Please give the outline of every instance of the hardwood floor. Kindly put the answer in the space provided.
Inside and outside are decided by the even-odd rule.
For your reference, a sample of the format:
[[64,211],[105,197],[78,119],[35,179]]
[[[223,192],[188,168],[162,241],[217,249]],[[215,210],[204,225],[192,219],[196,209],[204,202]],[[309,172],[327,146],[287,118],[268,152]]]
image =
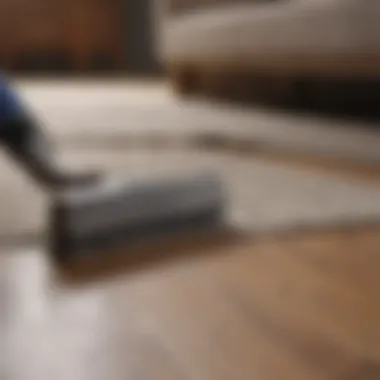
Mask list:
[[43,253],[36,251],[8,251],[0,254],[0,331],[4,334],[3,345],[3,380],[88,379],[137,379],[180,380],[184,379],[249,380],[305,379],[310,380],[376,380],[380,378],[380,309],[378,301],[380,252],[380,228],[339,231],[298,236],[294,235],[236,242],[221,247],[201,246],[191,249],[179,259],[141,266],[107,279],[73,284],[58,282]]
[[[52,268],[43,250],[8,249],[0,248],[0,380],[275,380],[380,380],[380,305],[378,301],[380,285],[380,227],[364,227],[360,229],[293,234],[245,239],[236,238],[213,241],[186,241],[179,245],[157,247],[137,257],[127,253],[128,260],[79,268],[63,277]],[[257,157],[366,181],[380,181],[379,165],[363,166],[317,159],[255,151]]]

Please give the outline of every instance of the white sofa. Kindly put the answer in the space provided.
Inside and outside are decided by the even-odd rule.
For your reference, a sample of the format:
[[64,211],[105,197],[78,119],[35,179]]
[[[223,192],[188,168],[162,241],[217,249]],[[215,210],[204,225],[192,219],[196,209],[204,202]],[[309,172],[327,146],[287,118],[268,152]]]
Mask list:
[[157,0],[157,11],[159,15],[159,26],[158,53],[161,60],[167,67],[184,68],[216,68],[230,70],[247,70],[262,73],[321,75],[376,76],[380,75],[380,0],[173,0],[163,1]]

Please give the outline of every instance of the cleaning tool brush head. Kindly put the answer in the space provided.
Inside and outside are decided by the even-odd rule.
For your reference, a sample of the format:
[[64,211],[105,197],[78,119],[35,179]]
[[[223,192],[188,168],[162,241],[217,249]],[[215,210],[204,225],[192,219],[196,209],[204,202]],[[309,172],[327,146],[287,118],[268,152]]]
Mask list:
[[84,257],[127,248],[135,243],[143,243],[147,240],[165,238],[187,232],[217,227],[223,224],[223,220],[225,197],[223,186],[218,177],[208,173],[203,173],[185,178],[174,178],[158,180],[144,180],[138,181],[120,179],[114,180],[106,179],[91,187],[73,189],[61,192],[53,197],[49,218],[50,218],[48,237],[48,245],[51,255],[55,261],[62,263]]

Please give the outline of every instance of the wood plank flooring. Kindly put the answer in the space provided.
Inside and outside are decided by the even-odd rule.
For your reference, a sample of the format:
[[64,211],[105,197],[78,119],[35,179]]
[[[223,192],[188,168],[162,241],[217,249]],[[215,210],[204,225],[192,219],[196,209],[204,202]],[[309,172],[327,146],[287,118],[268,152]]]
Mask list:
[[[0,249],[0,380],[380,380],[380,227],[366,227],[361,229],[342,230],[274,236],[197,244],[185,241],[180,251],[173,246],[154,249],[142,259],[134,258],[127,266],[118,264],[113,276],[93,277],[82,269],[64,280],[57,276],[42,250]],[[270,154],[261,154],[269,159],[345,176],[352,176],[368,181],[379,181],[379,167],[355,168],[351,165]],[[109,275],[108,268],[101,267]]]
[[303,379],[310,380],[376,380],[380,378],[380,309],[378,300],[380,253],[380,229],[369,229],[284,236],[237,242],[221,247],[204,246],[187,250],[187,256],[153,265],[140,266],[114,277],[77,284],[57,282],[43,253],[36,251],[8,251],[0,254],[0,330],[5,337],[3,341],[4,380],[86,379],[241,380]]

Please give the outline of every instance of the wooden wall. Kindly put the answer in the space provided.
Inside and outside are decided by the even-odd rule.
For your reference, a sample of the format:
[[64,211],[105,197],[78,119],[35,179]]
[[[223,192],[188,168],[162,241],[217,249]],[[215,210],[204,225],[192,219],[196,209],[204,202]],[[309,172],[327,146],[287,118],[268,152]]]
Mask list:
[[66,68],[77,71],[85,71],[104,68],[113,69],[121,69],[123,65],[124,54],[123,21],[123,0],[1,0],[0,5],[0,56],[2,67],[9,69],[16,69],[26,67],[37,69],[62,69]]

